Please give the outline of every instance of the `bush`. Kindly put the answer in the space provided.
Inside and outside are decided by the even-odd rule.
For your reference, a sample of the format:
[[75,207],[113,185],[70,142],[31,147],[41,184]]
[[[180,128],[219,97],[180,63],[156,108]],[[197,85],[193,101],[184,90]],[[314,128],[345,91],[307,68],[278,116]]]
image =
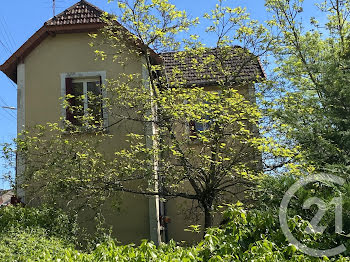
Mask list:
[[19,228],[15,229],[14,228],[0,234],[0,261],[52,261],[58,258],[62,258],[67,251],[71,252],[73,249],[67,243],[67,242],[60,239],[58,237],[50,236],[46,233],[44,229],[30,229],[20,230]]
[[54,208],[48,207],[36,208],[7,206],[0,209],[0,235],[1,235],[9,231],[24,231],[36,229],[43,229],[48,237],[54,236],[67,241],[68,242],[75,242],[78,230],[78,228],[75,216],[71,216],[67,214],[60,210]]
[[[203,261],[297,261],[324,261],[317,258],[309,257],[298,251],[296,247],[288,243],[281,230],[279,224],[278,219],[275,213],[266,211],[252,210],[248,211],[243,209],[242,205],[239,203],[235,205],[229,205],[227,209],[224,213],[227,223],[221,228],[210,228],[204,239],[199,245],[203,247],[201,254]],[[297,216],[289,220],[290,227],[293,228],[293,234],[298,236],[306,242],[313,244],[312,240],[317,239],[317,235],[307,235],[304,230],[309,224]]]
[[[344,244],[347,250],[342,254],[350,257],[350,241],[349,237],[350,229],[350,184],[349,179],[341,186],[316,182],[308,184],[299,189],[289,203],[288,208],[288,217],[300,217],[311,222],[319,210],[318,205],[312,205],[310,209],[302,208],[305,201],[313,197],[317,197],[327,203],[327,208],[321,220],[318,224],[326,227],[322,235],[318,237],[317,241],[311,241],[308,245],[312,244],[314,248],[323,249],[327,249],[330,247],[335,247],[339,245]],[[268,176],[260,182],[259,186],[253,193],[252,197],[255,201],[254,209],[256,214],[260,213],[265,214],[261,221],[269,220],[274,220],[274,227],[269,230],[276,233],[279,232],[279,222],[278,215],[279,209],[283,196],[291,186],[301,178],[290,175],[282,176]],[[339,234],[335,233],[335,205],[331,204],[334,197],[340,197],[342,201],[342,219],[343,225],[342,227],[343,233]],[[334,174],[340,177],[343,173],[339,172]]]
[[[0,261],[79,261],[83,262],[104,261],[136,262],[181,261],[193,262],[198,261],[277,261],[334,261],[343,262],[350,261],[350,259],[340,257],[331,259],[325,258],[320,259],[309,257],[303,254],[294,246],[288,243],[282,233],[275,213],[264,210],[245,210],[241,204],[229,205],[224,213],[226,223],[219,228],[210,228],[201,242],[191,247],[182,247],[172,241],[168,244],[163,244],[157,247],[152,242],[144,241],[138,246],[132,245],[117,245],[115,241],[110,238],[97,245],[90,252],[75,250],[76,243],[67,241],[69,235],[66,231],[70,228],[75,228],[69,218],[60,212],[49,209],[27,209],[10,207],[5,210],[1,210],[0,223],[7,226],[7,230],[1,229],[0,234]],[[289,220],[293,233],[306,241],[309,245],[317,247],[318,235],[305,235],[304,230],[308,224],[297,216]],[[62,214],[56,218],[51,216],[55,212]],[[53,221],[46,221],[50,217]],[[63,239],[58,233],[62,233]]]

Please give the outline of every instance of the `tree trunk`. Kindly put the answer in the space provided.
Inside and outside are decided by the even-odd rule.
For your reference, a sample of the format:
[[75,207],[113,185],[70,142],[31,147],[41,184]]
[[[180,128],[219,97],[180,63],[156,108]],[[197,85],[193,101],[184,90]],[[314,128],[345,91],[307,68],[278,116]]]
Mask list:
[[213,221],[212,208],[210,207],[204,207],[204,214],[205,218],[204,225],[205,233],[207,229],[208,228],[213,226]]

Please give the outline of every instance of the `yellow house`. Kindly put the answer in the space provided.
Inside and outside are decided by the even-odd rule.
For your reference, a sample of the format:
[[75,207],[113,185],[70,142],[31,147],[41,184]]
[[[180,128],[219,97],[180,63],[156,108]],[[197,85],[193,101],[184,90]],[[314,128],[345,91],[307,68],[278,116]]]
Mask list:
[[[70,120],[69,113],[62,106],[60,99],[75,88],[84,94],[88,91],[105,94],[96,87],[100,84],[105,84],[107,79],[122,73],[136,73],[143,74],[143,64],[140,58],[135,57],[132,63],[122,66],[108,59],[104,61],[96,60],[94,53],[88,43],[92,41],[88,33],[96,32],[105,25],[100,18],[103,11],[84,0],[82,0],[48,21],[13,54],[0,68],[8,77],[16,83],[18,88],[17,103],[17,128],[19,133],[28,127],[49,122],[57,122],[62,116]],[[164,214],[157,197],[136,196],[125,192],[126,196],[122,204],[121,212],[110,211],[105,214],[107,223],[113,226],[114,233],[122,243],[138,242],[142,239],[149,239],[158,243],[164,239],[164,230],[161,226],[160,219]],[[166,234],[168,239],[173,239],[177,241],[193,239],[193,235],[183,230],[190,224],[177,208],[176,201],[172,201],[167,206],[167,216],[171,216],[171,223],[167,225]],[[193,76],[190,68],[178,63],[173,59],[174,53],[157,54],[151,51],[152,59],[157,63],[164,63],[166,71],[170,72],[175,66],[180,66],[185,73],[184,76],[189,84],[198,84],[209,87],[215,86],[215,79],[203,79]],[[107,131],[114,135],[113,140],[109,145],[111,151],[126,146],[125,137],[127,130],[122,127],[113,126]],[[242,77],[246,77],[259,75],[264,78],[264,72],[258,62],[247,67],[240,73]],[[108,115],[101,115],[105,126],[109,126]],[[144,128],[139,126],[132,127],[142,133]],[[17,174],[21,174],[21,165],[17,165]],[[252,91],[252,86],[248,86],[247,91]],[[232,66],[236,66],[233,61]]]

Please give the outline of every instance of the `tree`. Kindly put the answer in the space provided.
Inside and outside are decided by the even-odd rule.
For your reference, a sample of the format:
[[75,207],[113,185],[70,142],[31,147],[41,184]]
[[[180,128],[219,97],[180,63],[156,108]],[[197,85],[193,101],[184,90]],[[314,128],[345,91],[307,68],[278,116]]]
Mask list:
[[331,166],[341,166],[346,169],[349,164],[349,103],[350,99],[349,80],[349,27],[350,2],[334,0],[321,1],[316,6],[314,10],[327,17],[326,21],[319,22],[313,16],[308,24],[301,20],[304,15],[303,1],[267,0],[266,5],[274,16],[275,24],[279,32],[279,47],[274,50],[277,66],[275,70],[278,74],[277,89],[274,102],[273,119],[281,132],[292,144],[300,147],[307,160],[319,170],[324,170]]
[[[58,124],[50,124],[46,127],[40,126],[34,130],[29,130],[20,135],[17,141],[17,150],[23,157],[26,166],[22,185],[33,190],[33,195],[57,201],[57,197],[76,200],[76,204],[93,204],[121,192],[130,192],[136,194],[159,196],[165,199],[179,197],[195,201],[203,211],[205,220],[204,228],[213,226],[213,216],[216,206],[231,201],[243,192],[261,175],[261,151],[266,150],[269,140],[259,135],[258,126],[261,116],[252,92],[254,84],[265,79],[261,71],[255,71],[253,76],[246,73],[246,69],[257,68],[259,64],[257,57],[268,52],[272,41],[267,30],[256,21],[251,19],[244,9],[225,7],[220,0],[211,14],[204,15],[211,23],[206,32],[217,37],[216,47],[212,49],[205,48],[198,40],[198,36],[192,35],[187,40],[177,41],[176,37],[198,21],[189,19],[184,11],[179,11],[166,0],[117,1],[122,14],[119,19],[129,31],[116,22],[116,17],[105,14],[106,27],[98,34],[92,34],[93,45],[99,45],[95,53],[102,59],[112,55],[113,59],[125,65],[128,61],[119,59],[126,53],[137,55],[143,62],[145,75],[135,74],[122,74],[110,80],[106,88],[109,95],[104,101],[104,110],[109,110],[110,126],[129,121],[140,123],[146,128],[144,133],[129,132],[129,147],[116,151],[112,157],[100,150],[99,145],[107,140],[108,136],[92,112],[78,118],[84,127],[77,127],[66,121],[66,126],[62,127]],[[210,93],[202,83],[190,85],[181,66],[189,62],[192,70],[199,79],[206,79],[216,86]],[[165,73],[164,63],[156,62],[158,58],[166,57],[159,52],[166,50],[177,51],[181,46],[183,51],[172,56],[179,66]],[[273,153],[288,156],[292,151],[279,150],[278,145],[274,145]],[[71,96],[67,96],[65,104],[68,110],[80,110],[69,104]],[[114,50],[113,55],[102,49],[107,45]],[[92,130],[91,134],[86,134],[87,130]]]
[[[275,70],[276,76],[273,97],[267,103],[272,121],[278,131],[274,133],[284,142],[287,147],[299,149],[302,159],[281,159],[281,167],[287,161],[303,162],[305,168],[299,173],[303,176],[318,172],[325,172],[346,178],[343,186],[332,186],[319,182],[311,183],[296,193],[296,197],[289,204],[292,215],[298,215],[311,221],[318,207],[312,210],[302,210],[304,201],[316,196],[328,203],[340,192],[344,198],[340,204],[344,207],[348,206],[349,184],[349,101],[349,59],[348,55],[349,41],[349,20],[350,2],[333,0],[321,1],[314,7],[313,13],[318,15],[319,21],[312,16],[309,23],[305,21],[304,1],[267,0],[266,4],[274,19],[271,23],[275,25],[277,30],[274,37],[278,43],[273,51],[276,64]],[[300,178],[290,175],[286,177],[269,178],[260,188],[259,200],[263,199],[268,208],[274,207],[278,209],[286,190]],[[319,224],[328,226],[322,235],[325,246],[330,247],[335,243],[346,242],[343,234],[334,234],[334,211],[330,208]],[[344,220],[343,232],[347,232],[347,224]],[[347,219],[345,207],[342,218]]]

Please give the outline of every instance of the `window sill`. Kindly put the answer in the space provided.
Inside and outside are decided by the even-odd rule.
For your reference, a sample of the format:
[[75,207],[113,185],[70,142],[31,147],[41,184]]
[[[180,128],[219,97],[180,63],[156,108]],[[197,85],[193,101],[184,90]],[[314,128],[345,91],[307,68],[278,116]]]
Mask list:
[[99,133],[102,134],[109,134],[109,132],[108,128],[100,127],[90,127],[72,126],[66,126],[65,129],[65,134],[68,135],[79,135],[83,134],[90,135],[88,134],[95,135]]

